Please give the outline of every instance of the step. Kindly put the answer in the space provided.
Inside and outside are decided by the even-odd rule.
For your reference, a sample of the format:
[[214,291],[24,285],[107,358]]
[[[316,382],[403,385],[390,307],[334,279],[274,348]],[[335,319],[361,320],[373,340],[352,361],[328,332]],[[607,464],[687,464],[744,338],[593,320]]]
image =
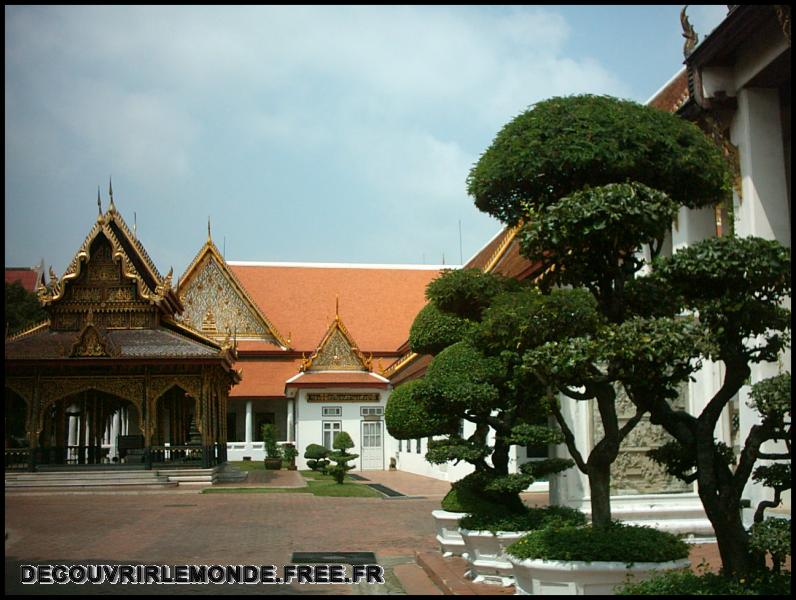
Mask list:
[[169,482],[167,478],[142,478],[138,479],[126,479],[86,480],[86,479],[34,481],[5,481],[6,488],[57,487],[84,487],[89,486],[94,487],[117,486],[154,485],[177,485],[176,482]]
[[153,477],[157,477],[156,471],[108,472],[87,472],[83,471],[69,472],[65,471],[63,472],[29,473],[6,473],[5,480],[24,481],[49,481],[79,479],[93,480],[116,479],[137,479]]

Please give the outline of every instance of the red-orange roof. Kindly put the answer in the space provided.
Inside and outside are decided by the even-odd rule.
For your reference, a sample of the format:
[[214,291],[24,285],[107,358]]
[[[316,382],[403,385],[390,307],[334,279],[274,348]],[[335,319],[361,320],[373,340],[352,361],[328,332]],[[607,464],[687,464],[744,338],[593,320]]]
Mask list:
[[284,397],[284,390],[286,381],[299,373],[300,359],[280,360],[273,359],[268,361],[258,360],[239,360],[234,367],[242,372],[242,381],[237,385],[231,388],[230,397]]
[[339,297],[339,313],[360,351],[377,353],[396,350],[406,339],[410,327],[416,315],[425,304],[425,287],[442,272],[438,269],[404,267],[321,266],[258,265],[231,262],[227,264],[263,312],[283,335],[291,338],[291,347],[298,350],[314,351],[326,332],[335,314],[336,301]]
[[36,269],[28,268],[5,268],[5,282],[8,283],[18,282],[27,290],[33,292],[35,291],[38,283],[37,279],[38,273]]
[[298,377],[285,385],[285,387],[366,387],[387,388],[389,383],[379,376],[366,372],[353,371],[351,372],[327,372],[303,373]]

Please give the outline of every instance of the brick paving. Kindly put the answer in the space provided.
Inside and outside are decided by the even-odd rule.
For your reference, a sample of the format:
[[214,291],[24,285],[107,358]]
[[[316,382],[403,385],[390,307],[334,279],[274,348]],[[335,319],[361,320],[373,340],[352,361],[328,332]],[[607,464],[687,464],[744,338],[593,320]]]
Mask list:
[[[309,494],[200,494],[198,489],[128,493],[7,493],[5,514],[6,540],[6,593],[137,593],[353,594],[434,592],[434,574],[466,594],[503,594],[510,590],[484,585],[475,587],[464,579],[459,559],[443,559],[439,554],[430,512],[438,508],[440,499],[450,488],[450,483],[401,472],[359,472],[371,482],[380,483],[410,497],[397,499],[316,497]],[[72,586],[20,586],[19,564],[223,564],[288,564],[294,551],[315,552],[372,551],[389,572],[386,586],[275,585],[225,586]],[[306,485],[299,472],[257,472],[252,485],[271,487]],[[706,561],[714,571],[720,563],[716,544],[694,545],[691,558],[694,567]],[[528,505],[546,505],[547,494],[524,494]],[[431,566],[431,578],[415,567],[423,563]]]

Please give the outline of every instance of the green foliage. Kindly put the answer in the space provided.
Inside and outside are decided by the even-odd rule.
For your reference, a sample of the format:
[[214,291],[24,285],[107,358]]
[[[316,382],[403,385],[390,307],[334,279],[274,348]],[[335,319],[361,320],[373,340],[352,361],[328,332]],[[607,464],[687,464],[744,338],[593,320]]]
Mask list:
[[314,471],[322,469],[328,465],[329,461],[324,459],[329,455],[329,450],[323,446],[318,444],[309,444],[305,450],[304,457],[307,461],[307,465]]
[[522,423],[512,428],[511,435],[509,439],[510,443],[525,446],[531,446],[555,444],[561,444],[564,440],[563,433],[558,430],[545,425],[538,425]]
[[791,375],[788,371],[779,375],[762,380],[754,384],[751,388],[749,406],[755,409],[765,418],[780,424],[785,416],[789,416],[791,411]]
[[415,380],[401,384],[393,391],[388,399],[385,409],[385,421],[388,432],[396,439],[414,439],[457,432],[459,428],[459,420],[456,415],[446,411],[430,410],[429,405],[426,401],[428,394],[423,393],[426,385],[424,380]]
[[350,436],[347,432],[343,431],[336,434],[333,441],[333,448],[338,451],[328,455],[328,458],[337,463],[333,466],[325,468],[326,473],[333,476],[338,485],[342,485],[346,472],[354,468],[353,465],[346,464],[350,461],[356,459],[360,455],[347,453],[347,450],[355,446]]
[[549,477],[550,475],[558,473],[573,467],[575,463],[572,459],[554,458],[550,458],[542,460],[536,460],[527,462],[520,465],[520,471],[529,475],[536,480]]
[[696,574],[690,571],[672,571],[656,575],[645,581],[626,585],[616,591],[617,595],[759,595],[791,595],[791,580],[790,573],[774,574],[767,572],[763,572],[740,579],[727,577],[714,573]]
[[491,483],[494,477],[484,471],[475,471],[462,479],[452,484],[452,488],[443,502],[443,509],[455,512],[464,512],[477,515],[493,515],[522,514],[526,508],[517,494],[503,494],[486,490],[487,486]]
[[678,210],[678,205],[664,193],[635,182],[631,183],[616,183],[594,188],[585,188],[559,200],[553,205],[536,210],[530,209],[521,236],[522,253],[532,261],[543,260],[557,265],[556,269],[548,272],[544,279],[546,285],[600,286],[606,274],[616,270],[620,264],[632,275],[641,265],[633,260],[634,253],[644,244],[660,244]]
[[753,476],[753,481],[762,483],[764,486],[773,488],[782,491],[790,488],[791,482],[791,463],[773,463],[766,465],[760,466],[755,469]]
[[636,278],[629,280],[624,284],[626,316],[636,316],[648,318],[672,317],[678,314],[680,304],[669,286],[664,280],[654,277],[637,275]]
[[282,458],[282,452],[277,442],[276,428],[274,424],[263,424],[261,427],[261,432],[264,444],[265,453],[268,458]]
[[551,527],[533,532],[522,538],[508,547],[507,553],[519,559],[535,559],[590,562],[599,561],[632,563],[639,562],[664,562],[687,558],[689,553],[689,546],[674,535],[647,527],[632,526],[614,522],[606,527],[579,527],[568,525],[560,527]]
[[485,487],[485,491],[509,496],[518,494],[523,491],[534,482],[533,477],[523,472],[499,476],[494,477]]
[[769,518],[760,523],[755,523],[750,530],[750,547],[756,551],[770,553],[774,564],[774,570],[778,571],[780,567],[792,553],[791,546],[791,519]]
[[471,327],[471,322],[449,313],[442,313],[434,304],[428,303],[417,315],[411,327],[409,337],[409,346],[412,351],[422,354],[436,355],[446,347],[463,339]]
[[554,98],[540,102],[505,125],[470,173],[467,182],[469,194],[474,197],[477,208],[513,225],[525,216],[529,208],[539,211],[565,197],[588,186],[596,187],[614,183],[637,182],[666,193],[676,202],[693,208],[715,204],[730,195],[730,177],[720,150],[694,125],[674,115],[632,102],[603,96],[582,95]]
[[515,515],[501,515],[491,514],[469,515],[461,519],[459,523],[460,528],[476,531],[490,531],[494,533],[501,531],[532,531],[551,526],[560,527],[568,525],[577,526],[586,525],[586,516],[581,512],[572,508],[561,506],[550,506],[542,508],[528,508],[525,512]]
[[501,394],[497,385],[505,375],[505,370],[499,359],[485,356],[466,342],[458,342],[439,353],[428,366],[424,380],[430,406],[434,406],[436,411],[450,413],[460,413],[465,410],[489,413],[500,404]]
[[777,242],[754,237],[740,238],[721,237],[708,239],[677,251],[671,258],[661,259],[655,264],[655,277],[664,281],[679,299],[680,308],[698,311],[700,323],[710,331],[716,342],[716,351],[711,354],[711,358],[723,358],[723,352],[736,352],[744,338],[762,336],[743,351],[751,362],[776,361],[779,352],[787,345],[789,337],[781,333],[790,330],[790,311],[780,305],[791,293],[790,250]]
[[457,435],[451,435],[449,438],[437,440],[429,439],[428,444],[428,449],[425,457],[428,462],[432,464],[444,464],[450,461],[464,461],[472,463],[485,458],[490,454],[491,449],[487,447],[482,443],[476,440],[467,440],[462,438]]
[[36,293],[28,292],[18,281],[11,283],[5,282],[5,320],[10,334],[47,319],[48,315],[39,302]]
[[498,295],[484,313],[482,321],[475,332],[475,344],[490,354],[495,354],[507,349],[520,353],[550,341],[564,340],[570,337],[591,335],[597,331],[603,321],[593,297],[587,291],[567,289],[553,290],[550,294],[544,295],[534,288],[525,288],[519,291]]
[[[650,450],[646,453],[648,457],[665,468],[667,473],[682,480],[689,480],[696,466],[696,448],[685,446],[676,441],[670,441],[660,447]],[[736,460],[733,450],[721,441],[714,439],[714,459],[725,465],[733,465]]]
[[492,274],[485,273],[478,269],[448,270],[428,285],[426,292],[427,297],[440,311],[473,321],[480,320],[482,312],[488,307],[494,297],[501,292],[517,288],[519,284],[515,280]]

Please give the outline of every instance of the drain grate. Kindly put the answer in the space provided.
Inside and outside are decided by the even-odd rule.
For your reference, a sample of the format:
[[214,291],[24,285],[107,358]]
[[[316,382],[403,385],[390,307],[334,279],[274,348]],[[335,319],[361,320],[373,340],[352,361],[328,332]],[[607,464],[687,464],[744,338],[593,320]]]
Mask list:
[[381,484],[375,483],[369,483],[364,485],[366,485],[390,497],[404,497],[405,495]]
[[338,564],[359,565],[376,564],[376,558],[374,552],[294,552],[291,558],[291,562],[295,564]]
[[347,477],[355,481],[370,481],[370,480],[362,476],[354,474],[348,474]]

